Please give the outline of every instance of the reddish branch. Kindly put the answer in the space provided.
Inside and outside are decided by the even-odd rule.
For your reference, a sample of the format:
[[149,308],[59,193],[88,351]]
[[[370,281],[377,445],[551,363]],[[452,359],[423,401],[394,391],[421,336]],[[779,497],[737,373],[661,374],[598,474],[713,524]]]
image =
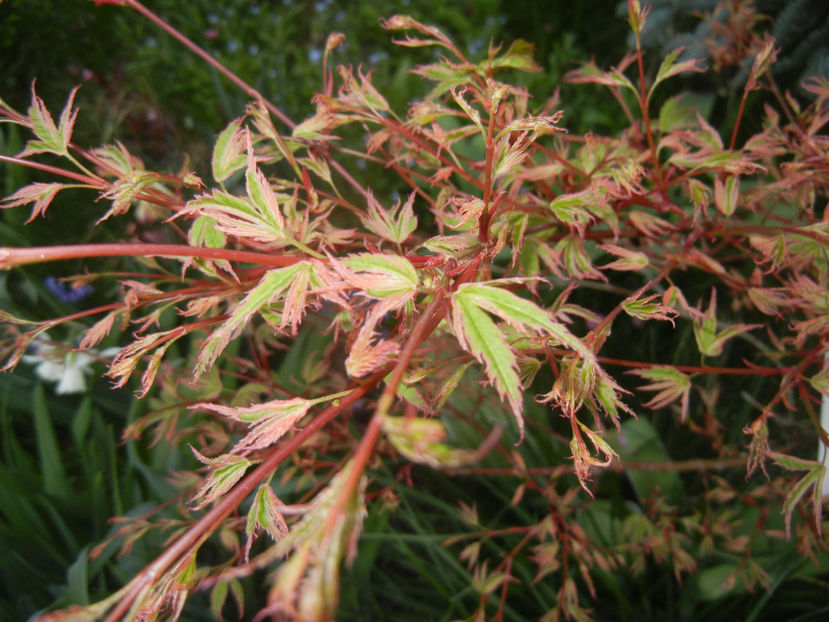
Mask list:
[[197,521],[150,564],[143,569],[132,581],[128,591],[106,618],[106,622],[116,622],[126,615],[137,598],[155,582],[157,578],[179,559],[192,553],[238,506],[267,477],[287,458],[324,426],[377,385],[388,372],[387,368],[374,374],[362,384],[353,387],[350,394],[324,409],[309,424],[283,445],[277,448],[253,471],[235,486],[209,511]]
[[193,257],[207,259],[221,259],[280,267],[292,265],[304,259],[301,257],[225,249],[208,248],[185,245],[138,243],[109,243],[105,244],[84,244],[23,248],[5,247],[0,249],[0,269],[9,269],[18,266],[60,260],[91,257],[122,256]]

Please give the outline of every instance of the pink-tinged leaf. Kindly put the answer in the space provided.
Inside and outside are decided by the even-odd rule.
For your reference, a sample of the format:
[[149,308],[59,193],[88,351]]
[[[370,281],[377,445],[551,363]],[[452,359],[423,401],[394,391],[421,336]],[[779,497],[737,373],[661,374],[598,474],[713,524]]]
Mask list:
[[262,172],[257,166],[250,132],[245,130],[244,135],[247,150],[246,191],[257,211],[262,217],[280,236],[284,235],[284,220],[277,197],[270,184]]
[[634,57],[628,54],[619,66],[609,71],[601,71],[594,62],[584,63],[581,65],[580,69],[568,72],[564,77],[565,81],[571,83],[592,83],[619,88],[626,88],[636,92],[636,89],[632,82],[622,73],[624,69]]
[[644,406],[655,410],[660,409],[679,400],[681,412],[681,420],[685,422],[689,410],[691,381],[690,377],[671,366],[656,366],[648,368],[632,370],[627,372],[653,382],[639,387],[640,390],[657,392]]
[[[368,253],[362,253],[346,256],[340,264],[349,270],[345,272],[339,271],[348,283],[364,291],[370,297],[375,298],[398,297],[402,296],[408,299],[417,292],[418,274],[412,263],[403,257],[395,255],[387,255]],[[340,266],[334,264],[336,270]]]
[[748,297],[752,304],[761,312],[767,315],[776,316],[780,314],[780,310],[792,304],[792,301],[783,288],[762,288],[752,287],[747,290]]
[[91,327],[87,329],[78,347],[79,350],[87,350],[99,344],[109,333],[114,323],[115,318],[122,312],[119,308],[106,314],[102,319],[98,321]]
[[246,534],[246,543],[244,551],[245,564],[249,562],[249,554],[254,537],[259,529],[264,529],[275,542],[288,534],[289,530],[283,514],[279,509],[285,506],[278,498],[269,484],[262,484],[258,489],[247,515]]
[[307,286],[318,285],[313,274],[314,268],[311,263],[304,261],[287,267],[269,270],[234,309],[227,320],[204,341],[200,350],[194,373],[196,377],[212,366],[231,339],[235,337],[254,315],[265,306],[275,302],[284,297],[285,304],[280,323],[280,329],[290,324],[295,332],[304,311]]
[[[593,498],[593,494],[587,486],[590,476],[591,467],[607,468],[615,458],[619,459],[618,455],[608,443],[601,437],[600,433],[592,430],[572,416],[572,420],[578,425],[573,427],[573,437],[570,443],[571,454],[574,461],[574,470],[583,489]],[[594,457],[584,441],[582,434],[586,435],[598,457]]]
[[645,27],[646,19],[650,11],[650,6],[646,5],[643,9],[639,0],[628,0],[627,4],[628,8],[628,22],[632,29],[637,35],[643,31]]
[[613,244],[600,244],[599,247],[606,252],[620,258],[610,263],[602,266],[602,269],[610,269],[620,271],[638,271],[648,266],[649,262],[647,255],[642,252],[633,250]]
[[599,410],[596,406],[600,407],[617,427],[619,427],[619,410],[623,411],[630,415],[635,417],[635,413],[625,404],[620,400],[619,393],[630,393],[621,388],[618,383],[601,369],[597,367],[592,393],[588,398],[588,403],[592,405],[595,412]]
[[265,448],[272,445],[293,428],[295,424],[305,416],[313,401],[300,398],[293,398],[288,400],[274,400],[246,407],[233,407],[220,404],[213,404],[203,403],[192,407],[211,411],[241,422],[250,424],[250,430],[231,450],[232,454]]
[[210,194],[201,196],[187,204],[186,213],[192,215],[204,215],[213,219],[217,229],[227,235],[260,242],[271,243],[286,242],[282,225],[279,220],[274,221],[272,215],[261,213],[255,205],[247,198],[237,197],[225,192],[217,190]]
[[821,534],[822,516],[822,487],[824,478],[826,474],[826,468],[823,463],[799,458],[770,451],[770,455],[777,464],[787,470],[806,471],[805,475],[794,484],[784,502],[783,507],[787,537],[791,536],[791,518],[797,504],[811,488],[812,494],[813,514],[815,518],[815,525],[817,532]]
[[199,490],[193,496],[190,501],[194,510],[200,509],[218,499],[235,485],[244,475],[253,462],[243,457],[227,455],[223,455],[213,459],[207,458],[191,446],[192,452],[199,461],[212,467]]
[[245,135],[241,128],[241,119],[235,119],[217,137],[214,147],[211,161],[212,173],[215,181],[222,182],[229,178],[232,174],[245,168],[246,162],[245,147],[246,149]]
[[657,73],[657,75],[647,94],[647,99],[650,100],[654,90],[659,83],[675,75],[688,71],[694,71],[701,72],[705,69],[699,65],[701,59],[690,59],[685,61],[677,62],[675,61],[684,48],[680,47],[668,54],[662,62]]
[[66,105],[60,116],[60,125],[56,126],[52,117],[41,98],[36,95],[34,81],[31,88],[32,94],[32,102],[28,110],[28,114],[32,129],[39,140],[32,140],[28,142],[24,151],[19,155],[23,157],[33,154],[47,152],[59,155],[66,155],[78,109],[72,110],[72,106],[78,87],[73,88],[69,95]]
[[688,178],[685,182],[688,196],[690,197],[694,207],[694,212],[695,218],[702,218],[705,212],[710,203],[711,197],[710,187],[699,180],[695,178]]
[[377,339],[374,329],[378,318],[375,318],[375,322],[371,323],[367,322],[362,326],[350,348],[345,364],[348,375],[354,378],[364,377],[392,362],[396,359],[400,351],[400,345],[396,342],[388,340]]
[[660,294],[654,294],[644,298],[631,300],[627,299],[622,303],[622,307],[625,312],[632,317],[643,320],[665,320],[669,321],[673,324],[674,318],[680,314],[672,308],[660,303],[653,301],[661,296]]
[[[437,84],[427,96],[427,101],[433,101],[453,88],[460,86],[468,82],[471,77],[475,75],[475,69],[466,65],[452,63],[444,59],[442,62],[418,66],[411,72],[432,81],[437,82]],[[422,125],[425,120],[423,116],[414,122]]]
[[68,146],[71,140],[74,124],[78,113],[78,109],[72,109],[72,105],[79,86],[76,86],[71,90],[64,108],[61,113],[58,130],[61,136],[61,141],[64,145]]
[[497,571],[489,573],[487,569],[487,560],[483,564],[475,568],[470,586],[477,592],[482,595],[490,594],[497,589],[507,583],[513,582],[518,583],[517,579],[502,571]]
[[478,128],[482,135],[486,136],[486,131],[481,120],[480,113],[467,102],[464,96],[466,92],[466,88],[456,89],[458,88],[451,88],[450,92],[454,100],[463,111],[468,119],[470,119]]
[[516,119],[507,124],[496,136],[496,142],[505,135],[517,131],[526,132],[530,131],[544,133],[551,131],[567,133],[566,129],[557,126],[563,116],[563,111],[559,111],[552,115],[548,115],[532,116]]
[[151,358],[150,365],[142,377],[142,387],[139,395],[143,396],[149,389],[155,377],[160,359],[169,347],[177,340],[195,329],[190,325],[183,325],[170,330],[158,332],[146,335],[135,340],[123,348],[113,360],[106,375],[115,379],[114,385],[118,387],[124,386],[134,371],[142,357],[147,356],[155,357],[155,360]]
[[591,257],[584,245],[584,239],[575,231],[559,239],[553,250],[566,271],[572,277],[578,279],[598,279],[606,281],[607,277],[596,269],[592,262]]
[[370,192],[367,198],[369,211],[367,217],[360,216],[363,224],[370,230],[381,237],[397,244],[403,243],[417,227],[417,220],[413,211],[413,203],[416,192],[412,191],[408,199],[404,204],[399,200],[393,207],[387,210],[376,201]]
[[407,34],[407,39],[402,41],[396,40],[394,42],[399,45],[410,47],[416,47],[434,45],[439,45],[445,47],[452,47],[451,42],[440,30],[432,26],[422,24],[408,15],[401,15],[397,14],[387,19],[381,19],[381,26],[388,30],[415,30],[431,38],[423,40],[411,38]]
[[637,210],[631,211],[628,216],[631,224],[645,236],[651,238],[659,238],[674,230],[675,227],[667,221],[651,213]]
[[101,169],[101,174],[108,176],[124,177],[131,173],[136,169],[144,168],[143,162],[137,157],[129,153],[124,145],[120,142],[116,141],[115,145],[107,145],[103,147],[92,150],[92,156],[91,160]]
[[496,285],[497,281],[489,283],[472,283],[461,285],[458,289],[453,298],[461,297],[472,302],[477,306],[497,316],[512,326],[524,331],[533,329],[547,335],[557,342],[577,352],[582,358],[590,361],[594,360],[593,352],[588,348],[561,323],[553,319],[551,314],[534,303]]
[[495,147],[495,164],[493,172],[493,179],[497,181],[512,171],[517,167],[528,157],[529,153],[528,149],[530,144],[525,135],[521,134],[516,140],[511,140],[509,136],[505,136],[499,140]]
[[759,88],[758,83],[759,78],[762,77],[771,66],[776,61],[778,50],[774,48],[775,40],[771,36],[765,43],[755,58],[745,87],[747,91],[754,90]]
[[109,189],[100,194],[99,199],[112,199],[112,206],[104,215],[98,219],[96,225],[106,220],[111,216],[126,213],[137,196],[142,191],[148,186],[159,181],[161,176],[156,173],[139,169],[135,169],[125,176],[118,179],[110,185]]
[[26,221],[27,224],[37,217],[44,215],[46,210],[51,203],[57,193],[67,185],[58,183],[47,183],[35,182],[17,190],[14,194],[3,199],[0,208],[6,209],[23,205],[30,203],[34,203],[31,214]]
[[314,498],[311,508],[274,547],[275,556],[286,556],[277,569],[269,596],[270,604],[278,603],[280,613],[293,620],[326,621],[334,620],[338,602],[339,570],[341,562],[351,563],[355,557],[365,514],[365,498],[366,476],[361,476],[357,485],[346,487],[352,476],[353,462],[349,462],[333,477],[327,487]]
[[715,179],[714,201],[717,208],[724,216],[731,216],[736,209],[739,196],[739,176],[733,175],[726,177],[725,181],[718,175]]
[[338,99],[345,106],[371,113],[370,117],[379,117],[381,113],[388,112],[390,109],[387,101],[371,83],[371,71],[365,74],[358,68],[359,83],[355,80],[351,69],[340,65],[338,69],[343,84],[340,88]]

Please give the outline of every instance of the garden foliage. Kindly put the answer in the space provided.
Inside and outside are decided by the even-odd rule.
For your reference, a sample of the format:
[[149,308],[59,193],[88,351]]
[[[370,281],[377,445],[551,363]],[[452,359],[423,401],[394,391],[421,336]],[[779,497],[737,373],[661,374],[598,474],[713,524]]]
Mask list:
[[[426,468],[508,481],[514,492],[501,509],[464,503],[451,510],[468,529],[444,542],[469,570],[473,619],[590,619],[602,593],[624,593],[616,576],[636,576],[655,563],[681,581],[714,570],[728,589],[755,589],[770,580],[757,551],[791,537],[802,555],[816,561],[823,552],[821,494],[824,466],[813,458],[816,438],[829,445],[815,413],[822,394],[829,395],[829,225],[824,207],[829,180],[829,84],[816,80],[803,85],[815,98],[806,108],[787,96],[766,109],[762,131],[738,145],[738,126],[721,133],[680,96],[660,97],[674,76],[706,69],[676,49],[647,77],[639,40],[648,10],[629,0],[628,18],[638,49],[608,70],[586,62],[566,79],[605,87],[625,113],[629,126],[616,136],[568,134],[566,101],[536,99],[507,80],[514,72],[539,70],[526,41],[491,47],[480,61],[469,57],[438,29],[398,14],[381,22],[401,46],[423,49],[425,62],[414,70],[429,89],[405,111],[394,110],[369,71],[330,62],[344,35],[330,35],[322,59],[324,80],[312,116],[296,124],[251,90],[253,102],[216,137],[209,180],[189,171],[151,172],[120,143],[89,149],[72,143],[74,90],[58,117],[52,115],[32,84],[31,106],[23,113],[2,104],[2,116],[33,134],[23,151],[1,160],[46,171],[54,178],[22,186],[3,201],[3,208],[31,207],[31,219],[47,218],[55,195],[91,189],[102,206],[98,221],[136,217],[158,225],[153,237],[113,243],[0,249],[3,269],[72,258],[139,257],[139,268],[77,275],[77,284],[118,279],[121,298],[56,319],[34,321],[3,311],[5,367],[13,370],[30,349],[65,327],[67,350],[121,346],[106,375],[119,387],[138,377],[138,394],[152,399],[152,408],[125,431],[191,449],[197,466],[177,478],[184,494],[167,514],[122,520],[116,536],[127,548],[146,531],[166,526],[169,539],[157,558],[108,599],[42,616],[47,620],[176,618],[193,591],[210,590],[217,616],[230,593],[243,608],[240,580],[259,571],[269,571],[265,612],[303,620],[333,620],[338,609],[341,567],[360,558],[362,529],[376,514],[393,513]],[[759,41],[740,107],[764,84],[775,55],[774,40]],[[634,447],[637,438],[661,450],[655,430],[681,429],[685,440],[649,466]],[[622,501],[603,494],[603,480],[624,468],[631,484]],[[134,0],[98,0],[150,14]],[[511,544],[496,555],[488,544],[501,538]],[[602,522],[604,530],[584,526],[587,515]],[[494,525],[506,511],[514,523]],[[686,468],[698,477],[679,481]]]

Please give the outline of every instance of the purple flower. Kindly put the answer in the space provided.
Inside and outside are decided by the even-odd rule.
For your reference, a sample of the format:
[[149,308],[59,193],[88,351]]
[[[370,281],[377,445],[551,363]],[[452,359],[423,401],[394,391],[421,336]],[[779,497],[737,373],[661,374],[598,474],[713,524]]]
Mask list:
[[77,283],[69,285],[53,276],[49,276],[45,278],[44,283],[48,290],[64,303],[75,304],[92,294],[95,291],[91,285],[82,283]]

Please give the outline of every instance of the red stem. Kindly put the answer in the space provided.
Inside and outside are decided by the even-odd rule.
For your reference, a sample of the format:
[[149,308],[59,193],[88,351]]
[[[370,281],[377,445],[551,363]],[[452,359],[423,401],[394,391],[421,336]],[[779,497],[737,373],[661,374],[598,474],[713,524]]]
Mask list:
[[12,156],[0,155],[0,162],[12,163],[47,172],[74,180],[94,188],[103,189],[110,184],[103,180],[94,178],[87,175],[50,165],[18,157]]
[[329,514],[326,526],[327,536],[332,533],[347,501],[357,488],[361,478],[382,430],[383,421],[391,408],[397,395],[397,389],[416,350],[438,325],[443,317],[442,309],[446,293],[442,288],[434,296],[413,328],[402,350],[381,396],[378,401],[373,415],[354,454],[348,478],[334,506]]
[[66,245],[27,248],[13,247],[0,247],[0,269],[8,269],[18,266],[60,260],[89,257],[124,256],[196,257],[210,259],[223,259],[272,266],[288,266],[302,261],[302,257],[213,248],[196,247],[185,245],[139,243],[107,243],[103,244],[88,244]]
[[107,617],[105,622],[116,622],[125,616],[136,598],[146,589],[172,564],[216,529],[256,487],[259,483],[272,473],[279,464],[336,416],[371,390],[388,372],[387,368],[374,374],[364,383],[353,388],[352,392],[326,408],[305,427],[281,447],[277,448],[253,471],[233,488],[209,511],[197,521],[177,540],[134,578],[132,587]]

